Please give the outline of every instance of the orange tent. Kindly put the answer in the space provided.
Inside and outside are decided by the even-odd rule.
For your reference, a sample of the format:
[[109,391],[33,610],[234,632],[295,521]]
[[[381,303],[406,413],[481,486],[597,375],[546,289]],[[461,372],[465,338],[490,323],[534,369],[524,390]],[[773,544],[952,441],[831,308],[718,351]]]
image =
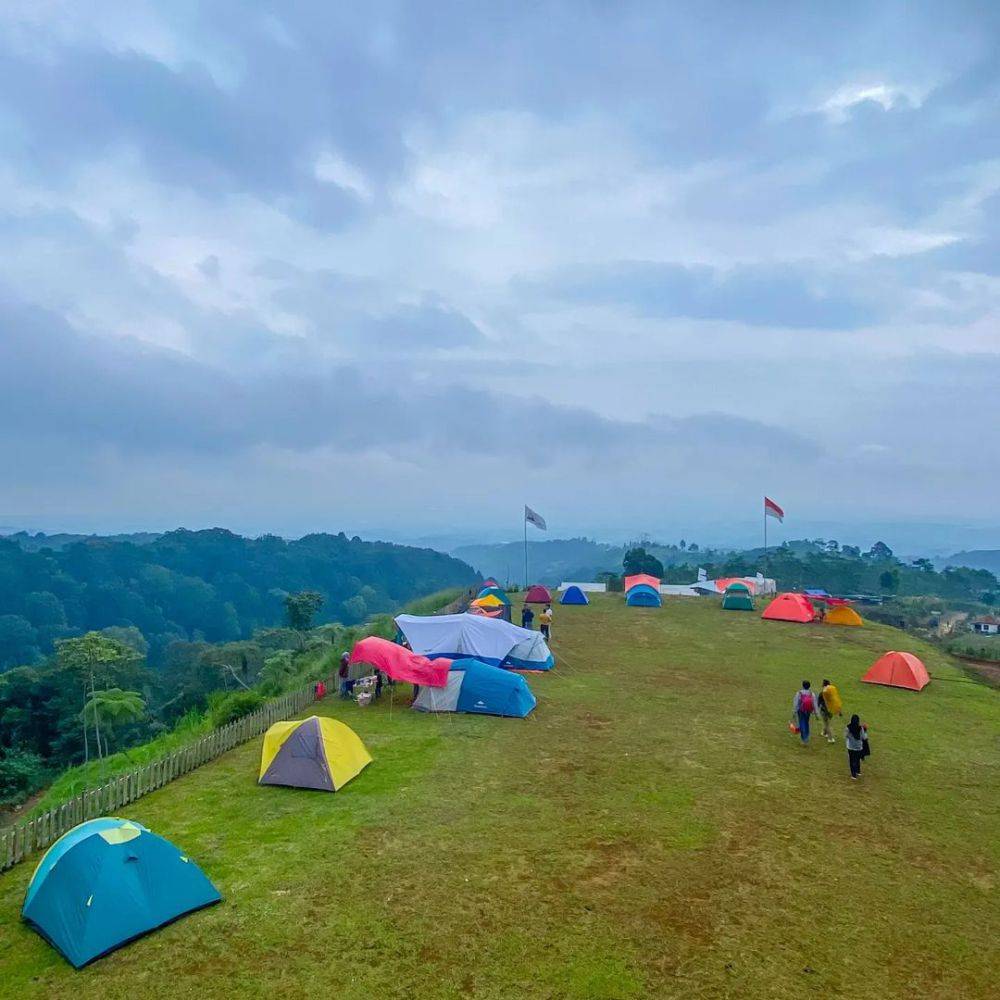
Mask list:
[[863,620],[859,614],[852,608],[846,605],[838,605],[831,608],[827,613],[824,619],[824,624],[831,625],[852,626],[857,627],[863,625]]
[[654,591],[659,592],[660,580],[652,575],[646,574],[637,574],[624,577],[624,590],[626,593],[634,586],[640,584],[645,584],[651,587]]
[[809,599],[802,594],[794,593],[783,593],[775,598],[768,606],[762,614],[762,619],[803,623],[813,622],[816,614],[814,606]]
[[861,679],[864,682],[884,685],[919,691],[930,682],[930,677],[924,664],[916,655],[904,652],[890,651],[878,659]]
[[727,588],[734,583],[746,586],[751,595],[755,594],[755,582],[748,578],[739,577],[735,578],[722,578],[714,580],[720,593],[724,593]]

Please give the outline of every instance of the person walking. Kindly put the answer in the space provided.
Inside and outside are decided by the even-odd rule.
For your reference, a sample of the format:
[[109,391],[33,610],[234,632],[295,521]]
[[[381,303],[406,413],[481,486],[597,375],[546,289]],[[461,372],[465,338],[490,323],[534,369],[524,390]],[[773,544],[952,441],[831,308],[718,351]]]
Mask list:
[[834,715],[842,716],[842,702],[837,687],[829,680],[825,678],[819,696],[819,704],[820,714],[823,724],[822,734],[830,744],[836,742],[831,727],[832,719]]
[[348,698],[350,691],[350,687],[348,679],[350,654],[344,651],[340,659],[340,664],[338,669],[339,689],[339,696],[344,699]]
[[524,605],[521,614],[521,626],[531,630],[534,618],[534,612],[528,605]]
[[867,726],[861,723],[858,715],[854,714],[845,728],[845,742],[848,754],[851,779],[856,781],[860,775],[862,760],[870,754],[868,742]]
[[803,679],[801,688],[796,694],[793,701],[793,716],[797,721],[801,741],[802,745],[808,745],[810,736],[810,720],[813,715],[820,716],[816,698],[811,689],[811,682]]
[[550,641],[551,633],[551,626],[553,618],[551,606],[547,606],[539,617],[540,627],[540,631],[546,642]]

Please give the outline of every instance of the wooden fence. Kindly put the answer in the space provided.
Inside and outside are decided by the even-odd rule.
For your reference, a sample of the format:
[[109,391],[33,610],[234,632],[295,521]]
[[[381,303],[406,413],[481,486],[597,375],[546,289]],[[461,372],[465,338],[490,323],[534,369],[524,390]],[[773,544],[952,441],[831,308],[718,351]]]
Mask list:
[[[101,816],[114,814],[116,810],[157,789],[241,744],[263,734],[273,723],[293,717],[315,701],[315,684],[310,685],[268,703],[256,713],[241,718],[162,758],[133,771],[114,778],[98,788],[86,790],[76,797],[18,825],[0,830],[0,872],[6,871],[36,851],[47,847],[79,823]],[[326,679],[328,691],[336,691],[335,680]]]

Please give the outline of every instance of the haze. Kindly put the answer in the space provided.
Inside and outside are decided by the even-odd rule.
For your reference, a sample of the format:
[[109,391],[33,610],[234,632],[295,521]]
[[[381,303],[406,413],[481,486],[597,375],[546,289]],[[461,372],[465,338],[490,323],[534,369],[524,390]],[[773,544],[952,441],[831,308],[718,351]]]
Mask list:
[[936,525],[942,545],[996,542],[1000,488],[1000,73],[998,13],[987,4],[509,4],[60,3],[31,0],[0,11],[0,481],[0,525],[16,528],[110,531],[220,524],[247,532],[353,531],[401,536],[517,534],[522,502],[544,512],[555,534],[735,534],[755,531],[763,492],[777,497],[797,523],[871,535],[877,525]]

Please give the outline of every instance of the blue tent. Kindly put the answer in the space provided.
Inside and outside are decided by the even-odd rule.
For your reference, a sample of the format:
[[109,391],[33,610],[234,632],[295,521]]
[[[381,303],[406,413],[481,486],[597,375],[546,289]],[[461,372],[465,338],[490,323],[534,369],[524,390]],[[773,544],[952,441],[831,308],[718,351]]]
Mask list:
[[42,858],[28,886],[21,917],[78,968],[140,936],[158,928],[190,912],[218,902],[222,896],[198,866],[173,845],[136,822],[107,817],[82,822],[58,840]]
[[640,584],[631,588],[626,595],[626,605],[636,607],[659,607],[663,604],[660,594],[650,586],[644,584]]
[[577,585],[572,585],[566,589],[560,601],[564,605],[589,605],[589,600],[584,592]]
[[523,718],[535,708],[536,700],[523,676],[470,658],[453,660],[446,687],[440,688],[421,686],[413,707],[421,711],[440,712],[452,711]]

